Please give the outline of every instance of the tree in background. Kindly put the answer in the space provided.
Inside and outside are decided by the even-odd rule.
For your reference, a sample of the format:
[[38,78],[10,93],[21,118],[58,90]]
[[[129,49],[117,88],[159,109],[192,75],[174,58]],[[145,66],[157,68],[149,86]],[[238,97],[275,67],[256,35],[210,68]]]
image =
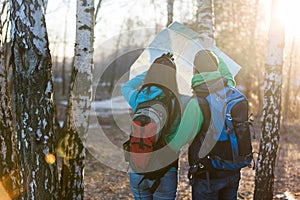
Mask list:
[[[290,53],[289,51],[288,54],[287,58],[288,62],[285,62],[287,67],[286,74],[285,82],[286,82],[285,86],[283,87],[285,91],[283,105],[283,118],[285,119],[297,119],[297,116],[295,116],[298,110],[292,102],[294,99],[290,97],[292,96],[296,97],[297,95],[294,96],[292,89],[292,85],[294,78],[295,73],[296,75],[296,71],[292,70],[295,68],[295,61],[297,57],[296,47],[296,41],[295,36],[293,36]],[[284,126],[287,124],[284,124],[286,122],[288,122],[288,120],[285,120],[283,124]]]
[[97,6],[95,12],[95,18],[94,16],[95,20],[95,24],[96,26],[98,14],[102,4],[102,0],[98,0]]
[[65,17],[64,29],[63,42],[63,52],[64,56],[63,54],[62,69],[62,75],[61,73],[62,81],[62,95],[66,95],[66,61],[67,57],[66,54],[67,40],[68,36],[67,32],[68,22],[69,17],[68,14],[69,8],[69,4],[67,4],[67,13]]
[[173,16],[174,14],[173,15],[174,8],[173,10],[174,6],[174,0],[167,0],[167,13],[168,17],[166,26],[168,27],[173,21]]
[[279,12],[280,5],[279,4],[279,0],[272,0],[271,22],[269,32],[269,45],[268,54],[265,66],[264,98],[263,107],[262,138],[261,136],[259,155],[256,172],[255,183],[254,199],[273,199],[274,175],[274,171],[277,149],[278,149],[281,111],[281,97],[282,77],[283,55],[285,41],[284,36],[284,25],[283,21],[280,17]]
[[236,77],[239,89],[242,90],[249,100],[249,105],[252,112],[256,115],[261,115],[262,105],[259,104],[262,100],[262,96],[261,92],[263,83],[263,68],[259,66],[264,66],[267,49],[267,33],[264,29],[265,25],[264,17],[266,12],[265,7],[260,0],[245,0],[243,1],[214,1],[214,9],[215,13],[219,13],[215,17],[215,38],[217,46],[221,49],[234,60],[241,65],[242,68]]
[[51,59],[44,15],[43,11],[46,9],[43,0],[36,0],[20,1],[10,0],[11,29],[12,57],[13,78],[15,106],[15,129],[17,136],[17,149],[19,157],[18,161],[21,187],[21,199],[57,199],[58,190],[57,169],[55,154],[54,131],[53,132],[54,117],[52,71]]
[[[261,100],[260,87],[258,86],[263,84],[263,80],[262,71],[257,68],[257,61],[258,55],[256,54],[260,51],[257,50],[259,45],[258,44],[259,40],[257,40],[257,36],[258,12],[259,0],[252,1],[252,0],[243,1],[239,3],[241,4],[235,8],[236,12],[238,12],[239,18],[233,18],[240,21],[236,23],[239,24],[239,28],[237,30],[241,36],[241,40],[239,46],[242,48],[239,48],[241,50],[242,56],[240,54],[240,60],[242,67],[240,75],[239,83],[241,82],[243,85],[243,93],[250,99],[256,99],[259,101]],[[252,109],[252,104],[250,104],[250,109]],[[242,49],[249,49],[246,51]],[[254,70],[257,73],[253,73]],[[236,44],[236,49],[238,46]]]
[[[6,190],[10,198],[14,199],[18,197],[19,193],[18,173],[17,166],[17,159],[18,161],[16,150],[16,140],[14,132],[13,118],[12,113],[10,98],[10,93],[8,87],[7,64],[6,64],[8,53],[6,46],[7,39],[5,35],[3,35],[3,30],[8,24],[8,16],[6,19],[6,23],[2,22],[0,17],[0,108],[0,170],[0,187],[3,186]],[[7,10],[6,7],[6,2],[1,5],[1,11],[0,16],[3,16],[3,11]]]
[[214,9],[213,0],[207,0],[201,1],[203,0],[197,0],[197,4],[196,21],[196,31],[199,33],[200,37],[201,40],[209,42],[213,44],[214,44]]
[[75,52],[74,65],[72,70],[72,74],[70,86],[70,91],[68,105],[68,109],[66,127],[66,135],[63,141],[63,145],[65,152],[62,171],[62,180],[61,184],[62,190],[60,199],[83,199],[84,193],[84,172],[86,153],[86,139],[89,123],[89,116],[91,108],[92,90],[93,57],[94,49],[93,45],[94,39],[94,0],[77,0],[77,7]]

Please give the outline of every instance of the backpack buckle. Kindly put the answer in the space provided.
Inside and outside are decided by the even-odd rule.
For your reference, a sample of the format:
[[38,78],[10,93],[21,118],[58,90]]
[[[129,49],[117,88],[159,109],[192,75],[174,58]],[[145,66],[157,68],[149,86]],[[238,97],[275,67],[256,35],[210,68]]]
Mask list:
[[195,174],[196,174],[198,170],[199,164],[195,164],[189,168],[188,173],[189,185],[193,185],[194,181]]
[[200,169],[203,169],[205,166],[201,163],[198,164],[198,165]]
[[232,121],[232,118],[230,113],[227,113],[226,115],[228,120]]

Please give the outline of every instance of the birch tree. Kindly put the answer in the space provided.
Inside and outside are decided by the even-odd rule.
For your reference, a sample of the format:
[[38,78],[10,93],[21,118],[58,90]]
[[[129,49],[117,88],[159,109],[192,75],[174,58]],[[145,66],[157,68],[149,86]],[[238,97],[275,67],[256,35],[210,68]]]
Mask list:
[[94,0],[77,0],[76,36],[74,65],[72,72],[70,91],[68,104],[67,123],[66,121],[67,132],[63,142],[65,149],[65,154],[62,172],[62,188],[61,199],[83,199],[84,191],[84,172],[86,152],[86,136],[88,129],[88,123],[91,106],[92,90],[93,55],[94,49],[93,50],[94,34]]
[[94,15],[95,21],[95,26],[98,21],[97,20],[98,14],[102,4],[102,0],[98,0],[98,1],[95,12],[95,17]]
[[[8,78],[7,76],[8,68],[6,64],[7,56],[7,49],[5,49],[6,45],[6,39],[3,33],[4,24],[0,17],[0,182],[6,190],[8,194],[13,199],[17,198],[19,194],[18,174],[17,167],[16,139],[15,138],[13,123],[13,118],[12,114],[11,105],[10,95],[8,87]],[[6,3],[2,3],[0,10],[2,11],[6,10]],[[4,12],[1,12],[0,16],[2,16]]]
[[52,67],[45,21],[44,15],[45,5],[43,0],[34,0],[20,1],[10,0],[11,30],[12,56],[13,80],[15,101],[15,126],[17,145],[19,170],[21,191],[20,195],[21,199],[57,199],[58,181],[57,167],[56,163],[55,154],[53,124],[54,119],[53,114],[54,110],[53,99]]
[[173,14],[174,16],[173,12],[174,8],[173,10],[174,2],[174,0],[167,0],[167,11],[168,15],[167,26],[166,24],[167,28],[173,21]]
[[265,66],[264,96],[263,107],[262,137],[261,137],[259,154],[256,172],[255,184],[254,199],[273,199],[274,175],[275,160],[279,142],[280,121],[281,115],[281,97],[282,77],[283,55],[284,46],[285,42],[284,37],[284,24],[279,15],[279,8],[281,7],[279,4],[280,0],[272,0],[272,9],[269,33],[269,45],[267,58]]
[[212,44],[214,43],[214,17],[213,0],[197,0],[196,25],[196,31],[199,33],[200,37],[201,40],[204,41],[208,42]]

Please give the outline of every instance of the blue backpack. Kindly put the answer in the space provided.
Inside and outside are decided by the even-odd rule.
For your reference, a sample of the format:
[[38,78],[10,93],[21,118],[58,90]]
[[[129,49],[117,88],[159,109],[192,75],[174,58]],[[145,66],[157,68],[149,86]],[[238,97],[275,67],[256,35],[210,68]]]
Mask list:
[[218,170],[227,171],[237,171],[246,166],[250,166],[253,158],[250,129],[250,123],[248,113],[248,102],[246,97],[237,89],[227,85],[227,79],[220,79],[211,83],[207,83],[194,88],[195,94],[204,117],[204,121],[200,131],[194,139],[189,148],[189,154],[188,152],[190,166],[189,177],[190,178],[200,171],[214,171]]

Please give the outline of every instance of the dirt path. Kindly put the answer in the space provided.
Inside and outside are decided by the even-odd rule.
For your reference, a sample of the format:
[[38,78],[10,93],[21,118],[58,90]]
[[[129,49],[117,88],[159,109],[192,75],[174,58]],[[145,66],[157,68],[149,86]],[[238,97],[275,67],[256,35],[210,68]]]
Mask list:
[[[114,150],[107,150],[98,145],[97,147],[97,137],[103,137],[97,135],[97,129],[95,129],[92,137],[93,143],[87,148],[92,149],[91,153],[88,154],[85,173],[85,200],[106,200],[110,199],[114,200],[121,199],[133,199],[129,186],[128,173],[116,169],[118,166],[110,167],[106,166],[105,164],[111,166],[110,162],[114,163],[114,159],[116,160],[120,159]],[[300,138],[299,134],[300,126],[289,126],[283,135],[281,135],[281,140],[277,158],[275,173],[274,199],[300,199],[300,154]],[[122,144],[128,136],[122,132],[114,122],[114,119],[110,116],[99,118],[99,121],[103,131],[111,143],[121,148]],[[187,164],[187,157],[186,152],[181,155],[180,162],[179,180],[178,189],[178,195],[177,199],[183,200],[187,200],[191,199],[190,189],[186,175],[188,167]],[[242,177],[239,189],[239,199],[253,199],[254,181],[254,175],[255,171],[249,168],[244,168],[242,171]],[[107,162],[100,162],[97,156],[92,150],[97,148],[99,148],[104,152]],[[256,132],[257,138],[260,131],[259,124],[256,124]],[[258,140],[254,140],[254,147],[258,152],[258,147],[257,146]]]

